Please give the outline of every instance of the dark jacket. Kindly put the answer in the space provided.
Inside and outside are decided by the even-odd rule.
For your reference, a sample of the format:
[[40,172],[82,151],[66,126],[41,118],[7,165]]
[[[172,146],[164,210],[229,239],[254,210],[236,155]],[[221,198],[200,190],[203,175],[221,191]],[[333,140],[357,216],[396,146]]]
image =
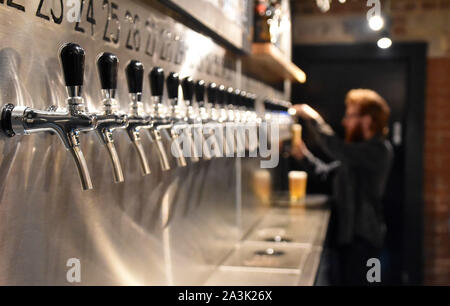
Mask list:
[[393,150],[389,142],[383,136],[376,136],[369,140],[356,143],[347,143],[340,139],[326,123],[320,123],[314,120],[307,121],[306,127],[316,134],[319,146],[323,151],[337,162],[326,164],[311,155],[306,156],[309,163],[313,164],[319,174],[333,171],[333,210],[335,224],[334,231],[334,241],[339,247],[353,242],[355,238],[363,239],[378,249],[382,246],[386,229],[382,211],[382,201],[393,158]]

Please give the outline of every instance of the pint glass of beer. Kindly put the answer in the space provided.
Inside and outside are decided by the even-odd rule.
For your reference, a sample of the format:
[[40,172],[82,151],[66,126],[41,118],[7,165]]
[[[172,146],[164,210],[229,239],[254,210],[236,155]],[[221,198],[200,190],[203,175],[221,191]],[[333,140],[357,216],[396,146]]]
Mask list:
[[304,200],[306,193],[307,177],[307,173],[302,171],[290,171],[288,175],[289,175],[289,185],[290,197],[291,203],[295,203]]
[[265,204],[268,204],[270,201],[272,189],[271,175],[269,171],[267,170],[258,170],[254,172],[253,179],[253,191],[256,196]]
[[299,124],[293,124],[291,128],[291,143],[293,147],[300,146],[302,141],[302,126]]

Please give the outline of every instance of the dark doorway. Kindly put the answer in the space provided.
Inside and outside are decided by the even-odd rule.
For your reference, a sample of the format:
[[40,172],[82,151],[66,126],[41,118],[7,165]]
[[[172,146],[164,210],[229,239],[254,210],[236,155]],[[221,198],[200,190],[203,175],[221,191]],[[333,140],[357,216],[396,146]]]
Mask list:
[[423,162],[424,104],[426,45],[421,43],[396,44],[387,50],[381,50],[374,44],[343,45],[295,46],[293,52],[293,61],[305,71],[308,77],[306,84],[293,86],[292,99],[293,103],[307,103],[317,109],[339,134],[344,134],[340,123],[345,111],[344,99],[347,92],[354,88],[369,88],[377,91],[387,100],[392,110],[389,138],[395,150],[394,166],[388,183],[384,205],[385,216],[388,230],[382,261],[382,279],[384,284],[421,284],[423,280]]

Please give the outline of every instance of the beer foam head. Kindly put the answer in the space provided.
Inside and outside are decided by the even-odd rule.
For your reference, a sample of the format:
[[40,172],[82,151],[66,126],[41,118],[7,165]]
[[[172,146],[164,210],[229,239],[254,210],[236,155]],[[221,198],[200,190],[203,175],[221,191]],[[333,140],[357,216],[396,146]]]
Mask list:
[[267,170],[258,170],[254,172],[254,177],[260,179],[270,179],[271,175],[269,171]]
[[292,127],[292,131],[300,131],[301,133],[302,129],[302,126],[299,124],[293,124]]
[[301,171],[290,171],[289,174],[289,178],[294,179],[303,179],[307,178],[307,172]]

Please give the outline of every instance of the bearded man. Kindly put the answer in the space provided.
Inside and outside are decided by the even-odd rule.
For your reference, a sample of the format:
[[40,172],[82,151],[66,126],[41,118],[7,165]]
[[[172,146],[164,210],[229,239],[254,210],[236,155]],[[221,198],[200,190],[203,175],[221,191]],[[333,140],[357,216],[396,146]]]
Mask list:
[[386,229],[382,211],[382,201],[393,158],[392,147],[386,139],[390,110],[385,100],[377,92],[366,89],[356,89],[349,91],[345,99],[346,107],[346,112],[342,121],[345,131],[345,140],[339,138],[319,114],[319,113],[306,104],[294,105],[297,115],[304,120],[306,128],[315,135],[320,148],[335,161],[328,165],[312,155],[302,141],[291,149],[291,155],[314,168],[316,173],[333,172],[332,226],[329,231],[333,245],[337,255],[335,263],[339,267],[330,267],[339,273],[335,282],[341,285],[361,285],[368,284],[366,274],[368,270],[367,263],[368,259],[375,258],[379,259]]

